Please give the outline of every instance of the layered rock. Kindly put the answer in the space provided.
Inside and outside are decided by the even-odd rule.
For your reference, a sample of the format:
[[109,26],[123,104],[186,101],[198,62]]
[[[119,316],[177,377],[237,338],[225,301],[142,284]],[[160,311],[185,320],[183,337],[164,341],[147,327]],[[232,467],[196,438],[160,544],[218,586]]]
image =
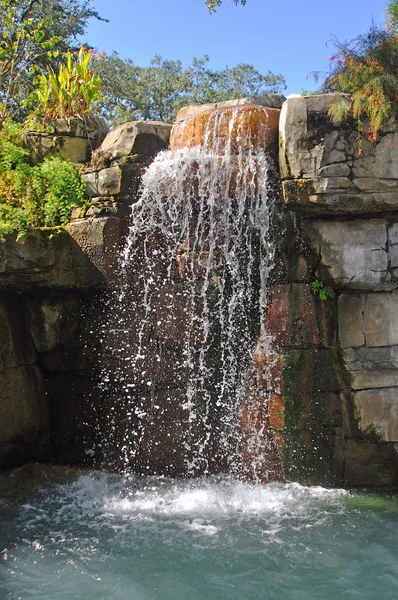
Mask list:
[[358,132],[355,127],[355,123],[346,120],[340,123],[333,123],[328,113],[330,106],[337,99],[332,95],[324,95],[295,98],[286,101],[281,112],[280,135],[280,159],[282,182],[286,202],[291,206],[298,205],[311,212],[320,211],[324,214],[340,214],[364,213],[396,210],[398,186],[398,162],[396,158],[396,146],[398,146],[398,130],[394,120],[384,126],[376,143],[367,140],[367,125],[362,126],[364,137],[360,151],[358,143]]

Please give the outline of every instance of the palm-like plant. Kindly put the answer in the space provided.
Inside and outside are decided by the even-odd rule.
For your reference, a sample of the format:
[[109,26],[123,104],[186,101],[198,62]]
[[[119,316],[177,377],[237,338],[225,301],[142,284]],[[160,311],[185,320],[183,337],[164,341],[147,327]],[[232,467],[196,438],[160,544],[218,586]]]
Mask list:
[[93,55],[82,46],[75,60],[73,53],[66,53],[65,62],[60,64],[58,72],[49,67],[47,74],[41,74],[38,80],[38,85],[36,92],[39,103],[39,110],[42,116],[50,118],[82,118],[92,115],[95,111],[95,105],[98,101],[101,93],[100,86],[100,77],[90,71],[90,63]]

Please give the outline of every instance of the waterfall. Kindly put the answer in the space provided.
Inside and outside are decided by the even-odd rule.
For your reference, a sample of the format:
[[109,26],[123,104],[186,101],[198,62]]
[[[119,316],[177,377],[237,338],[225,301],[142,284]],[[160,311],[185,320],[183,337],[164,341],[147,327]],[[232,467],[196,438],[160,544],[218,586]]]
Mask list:
[[205,474],[220,471],[236,472],[239,468],[241,400],[258,337],[267,347],[267,335],[263,329],[267,306],[267,284],[274,257],[270,226],[275,189],[272,159],[264,149],[267,134],[266,109],[252,106],[261,122],[255,129],[247,126],[239,108],[211,112],[199,143],[189,131],[190,121],[175,126],[173,149],[160,152],[143,176],[139,199],[132,207],[130,228],[122,259],[120,284],[114,291],[102,329],[104,349],[101,385],[108,402],[104,425],[107,439],[104,455],[109,464],[121,463],[126,470],[172,474]]

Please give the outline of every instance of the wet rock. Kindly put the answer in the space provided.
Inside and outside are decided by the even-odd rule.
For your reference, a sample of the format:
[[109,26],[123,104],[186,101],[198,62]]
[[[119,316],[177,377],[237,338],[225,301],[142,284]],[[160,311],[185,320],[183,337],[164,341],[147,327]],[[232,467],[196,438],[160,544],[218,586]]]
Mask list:
[[268,95],[255,96],[238,99],[199,105],[192,105],[181,108],[177,114],[176,121],[177,123],[197,116],[204,112],[225,108],[233,108],[243,106],[262,106],[264,107],[280,109],[286,98],[281,94],[266,94]]
[[0,468],[11,466],[42,457],[48,453],[49,420],[48,403],[44,393],[44,379],[38,364],[38,357],[32,342],[25,318],[24,300],[12,293],[0,295],[0,454]]
[[241,106],[236,110],[232,108],[222,108],[205,111],[187,120],[176,124],[173,128],[170,141],[170,148],[174,150],[187,147],[191,148],[203,146],[212,147],[219,155],[223,155],[228,145],[228,151],[234,154],[254,148],[264,148],[273,149],[277,146],[279,117],[280,113],[279,109],[256,106]]

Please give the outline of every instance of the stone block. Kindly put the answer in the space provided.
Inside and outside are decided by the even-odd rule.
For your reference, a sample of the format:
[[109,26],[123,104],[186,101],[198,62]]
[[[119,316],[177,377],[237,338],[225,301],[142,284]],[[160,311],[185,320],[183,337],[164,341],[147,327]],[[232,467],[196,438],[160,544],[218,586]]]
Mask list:
[[[376,371],[383,372],[398,369],[398,346],[377,347],[372,347],[366,346],[354,348],[344,348],[344,359],[350,371]],[[368,386],[371,387],[378,387],[376,386]]]
[[350,221],[328,221],[324,220],[306,221],[304,229],[314,250],[320,255],[321,265],[318,270],[320,278],[336,287],[341,288],[362,290],[387,289],[391,286],[391,276],[389,270],[387,248],[387,229],[385,219],[358,219]]
[[80,278],[81,284],[86,283],[87,287],[105,281],[109,283],[118,280],[119,276],[121,250],[124,245],[128,228],[127,222],[124,218],[110,217],[103,217],[99,218],[88,218],[72,222],[67,227],[68,232],[78,249],[77,255],[90,263],[90,268],[84,267],[84,263],[80,269]]
[[[375,388],[381,388],[398,387],[398,370],[383,371],[381,370],[356,370],[350,371],[351,379],[351,386],[353,390],[365,390]],[[351,365],[347,364],[348,368],[350,369]]]
[[52,156],[57,156],[63,159],[76,163],[85,163],[89,161],[92,153],[100,144],[103,140],[108,130],[106,123],[102,119],[90,118],[83,119],[73,119],[69,120],[61,119],[57,121],[53,121],[51,125],[51,131],[47,132],[37,132],[31,131],[26,133],[23,137],[23,144],[30,152],[33,162],[36,163]]
[[363,432],[374,431],[382,441],[391,442],[398,442],[398,371],[395,380],[397,387],[393,388],[375,389],[369,389],[356,392],[356,398],[360,413],[360,427]]
[[[358,155],[357,131],[348,120],[337,123],[333,123],[327,112],[336,98],[331,94],[287,99],[282,108],[280,123],[280,164],[285,202],[293,207],[297,206],[310,212],[338,213],[377,212],[397,209],[398,171],[395,148],[398,135],[396,121],[387,123],[376,143],[363,142],[361,155]],[[367,125],[364,123],[364,135],[366,139]]]
[[91,196],[96,198],[101,197],[106,197],[111,198],[118,196],[125,198],[131,198],[137,190],[137,184],[133,181],[139,177],[141,168],[139,163],[131,163],[127,162],[119,166],[114,166],[97,171],[89,172],[84,175],[86,182],[86,195]]
[[339,299],[339,336],[342,346],[346,348],[363,346],[372,347],[390,347],[398,344],[398,289],[390,292],[378,292],[355,295],[342,294]]
[[[50,230],[33,230],[17,241],[15,236],[8,236],[0,246],[0,289],[7,289],[24,291],[39,288],[82,288],[99,287],[103,282],[104,277],[102,272],[98,269],[96,263],[91,260],[91,256],[88,250],[90,246],[90,238],[80,238],[80,246],[66,230],[55,234]],[[75,222],[69,226],[75,235],[80,226]],[[97,264],[101,262],[98,256]],[[103,256],[102,262],[106,262]],[[102,221],[98,220],[100,226]]]
[[364,310],[364,326],[366,338],[366,342],[368,346],[390,346],[398,344],[398,289],[391,292],[372,293],[366,294],[366,302]]
[[341,387],[341,383],[339,379],[337,370],[338,364],[335,349],[314,347],[306,349],[297,349],[283,348],[282,353],[283,368],[281,385],[282,391],[285,397],[299,395],[306,397],[309,393],[316,392],[339,392]]
[[342,294],[338,300],[338,317],[339,337],[340,343],[344,348],[351,347],[361,347],[366,343],[365,336],[363,318],[363,299],[360,295]]
[[291,284],[282,284],[272,289],[271,307],[268,311],[266,327],[267,333],[271,335],[276,346],[305,347],[321,344],[320,332],[318,327],[314,296],[311,292],[308,284],[293,283]]
[[214,153],[222,156],[227,150],[232,154],[238,154],[253,149],[265,148],[272,149],[277,147],[278,135],[278,127],[280,110],[273,108],[264,108],[260,106],[241,106],[236,109],[232,108],[224,108],[202,112],[196,116],[176,124],[173,128],[170,141],[170,149],[175,150],[183,148],[205,147],[211,148]]

